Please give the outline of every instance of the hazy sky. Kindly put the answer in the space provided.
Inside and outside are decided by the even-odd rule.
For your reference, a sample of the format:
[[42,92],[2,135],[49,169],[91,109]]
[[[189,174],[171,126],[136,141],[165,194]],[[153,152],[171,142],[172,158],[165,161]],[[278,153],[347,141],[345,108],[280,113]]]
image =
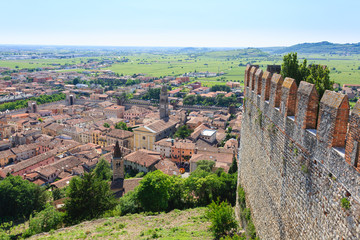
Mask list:
[[274,0],[270,1],[262,0],[253,1],[231,0],[135,0],[1,0],[0,27],[0,44],[35,44],[58,45],[94,45],[127,46],[183,46],[206,47],[241,47],[284,46],[304,42],[330,41],[340,43],[348,43],[360,42],[360,0],[345,0],[341,1],[329,0]]

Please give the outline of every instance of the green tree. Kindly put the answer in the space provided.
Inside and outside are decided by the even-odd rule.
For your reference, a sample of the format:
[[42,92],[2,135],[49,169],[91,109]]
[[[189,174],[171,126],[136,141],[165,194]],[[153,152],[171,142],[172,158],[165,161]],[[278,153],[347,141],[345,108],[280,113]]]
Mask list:
[[175,138],[179,138],[184,139],[190,136],[192,132],[192,130],[188,129],[189,128],[185,125],[184,125],[180,127],[179,127],[173,137]]
[[219,197],[219,189],[224,188],[223,182],[221,182],[218,176],[214,173],[205,171],[197,168],[190,176],[186,179],[185,184],[186,189],[188,189],[190,195],[195,196],[194,201],[195,206],[205,206],[215,200]]
[[284,55],[283,60],[281,71],[281,74],[283,78],[288,77],[292,78],[296,80],[297,85],[299,85],[301,81],[305,81],[307,75],[302,75],[308,73],[300,70],[302,69],[303,71],[305,66],[305,69],[307,64],[306,59],[305,59],[303,63],[301,65],[302,67],[300,68],[299,62],[297,57],[297,53],[290,53],[286,55]]
[[297,53],[289,53],[283,57],[283,62],[282,67],[281,74],[283,78],[289,77],[295,79],[298,87],[301,81],[305,81],[314,84],[318,92],[321,100],[321,98],[326,90],[333,90],[333,86],[334,82],[330,80],[330,75],[329,77],[330,71],[326,66],[318,65],[313,64],[309,66],[307,65],[307,61],[308,60],[304,59],[303,63],[299,64],[297,57]]
[[214,165],[215,167],[215,163],[214,161],[206,160],[201,160],[197,162],[197,166],[196,170],[202,170],[208,172],[212,172]]
[[234,155],[233,160],[228,172],[230,174],[236,173],[238,169],[237,164],[237,160],[235,156]]
[[62,189],[55,188],[52,192],[52,196],[54,201],[60,199],[64,198],[66,195],[66,188],[62,188]]
[[73,81],[73,85],[75,85],[80,83],[80,79],[77,77],[78,78],[74,78]]
[[196,96],[194,95],[187,95],[183,100],[183,104],[186,105],[194,105],[196,102]]
[[326,89],[327,90],[333,90],[333,86],[334,82],[330,80],[330,75],[329,77],[330,72],[328,68],[326,66],[316,65],[311,65],[310,67],[309,74],[306,79],[307,82],[314,84],[321,99]]
[[142,98],[146,100],[156,100],[160,99],[160,96],[161,88],[150,88],[147,93],[144,94]]
[[228,86],[224,85],[213,85],[210,90],[212,92],[221,91],[230,92],[231,90],[232,89]]
[[226,201],[233,205],[234,206],[236,202],[237,179],[237,174],[230,174],[223,172],[219,175],[219,180],[222,184],[220,189],[218,189],[218,198],[222,201]]
[[233,230],[237,230],[237,222],[236,222],[233,208],[226,202],[216,203],[213,201],[208,207],[206,213],[206,215],[209,219],[211,223],[210,228],[211,232],[212,231],[215,238],[218,239],[227,235]]
[[116,201],[113,194],[107,181],[101,180],[96,177],[94,173],[85,173],[83,178],[77,177],[73,178],[70,183],[68,195],[69,199],[65,203],[65,208],[67,212],[69,222],[77,222],[81,220],[88,219],[92,219],[100,216],[106,211],[112,209],[116,205]]
[[132,131],[132,129],[126,126],[128,125],[126,123],[121,121],[121,122],[116,123],[115,126],[116,129],[119,129],[128,131]]
[[110,125],[109,124],[105,122],[103,125],[105,128],[110,128]]
[[39,211],[43,209],[47,200],[47,196],[45,192],[45,189],[35,184],[23,179],[19,176],[15,176],[9,175],[4,180],[0,181],[0,214],[1,218],[0,222],[3,221],[15,219],[18,219],[22,217],[28,218],[34,211]]
[[168,207],[168,201],[170,197],[169,191],[169,187],[171,183],[170,177],[159,170],[149,173],[141,180],[138,191],[138,199],[143,209],[147,211],[157,212],[166,210]]
[[171,183],[169,186],[169,191],[168,189],[169,195],[168,206],[168,210],[179,209],[183,209],[186,205],[185,200],[187,196],[185,189],[184,191],[185,185],[184,186],[185,181],[184,178],[179,177],[181,176],[174,176],[169,178]]
[[97,164],[94,170],[94,173],[97,178],[101,180],[105,180],[107,181],[111,180],[112,176],[112,173],[110,165],[104,158],[100,158],[100,159]]

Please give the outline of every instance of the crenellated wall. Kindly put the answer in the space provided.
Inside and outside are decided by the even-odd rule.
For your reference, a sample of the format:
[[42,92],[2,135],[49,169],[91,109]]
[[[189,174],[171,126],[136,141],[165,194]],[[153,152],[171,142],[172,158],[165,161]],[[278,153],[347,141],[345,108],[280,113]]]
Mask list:
[[[360,120],[360,101],[356,104],[350,116],[348,99],[346,95],[327,90],[319,102],[319,96],[314,85],[303,81],[298,87],[295,80],[290,78],[283,79],[281,75],[276,73],[264,72],[256,66],[248,65],[245,71],[245,99],[242,123],[239,164],[239,181],[246,193],[246,200],[252,211],[253,219],[257,232],[261,239],[360,239],[360,166],[359,162]],[[350,203],[350,209],[343,209],[341,199],[347,199]]]

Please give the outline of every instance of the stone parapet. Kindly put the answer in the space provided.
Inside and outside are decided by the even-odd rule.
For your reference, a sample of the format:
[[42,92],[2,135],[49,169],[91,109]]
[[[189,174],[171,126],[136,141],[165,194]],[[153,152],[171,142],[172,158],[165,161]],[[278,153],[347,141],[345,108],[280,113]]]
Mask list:
[[[261,239],[360,239],[360,180],[359,163],[360,115],[360,100],[349,117],[349,103],[346,95],[327,90],[319,103],[319,96],[314,85],[306,82],[301,82],[298,88],[294,79],[288,78],[283,79],[280,74],[264,72],[261,78],[259,69],[255,66],[248,66],[244,77],[249,79],[249,86],[245,85],[245,101],[242,122],[241,139],[239,155],[239,180],[246,193],[247,202],[252,211],[255,226]],[[344,209],[342,201],[349,201],[350,208]],[[254,89],[250,82],[254,79]],[[257,84],[261,79],[261,85]],[[270,96],[266,96],[268,90]]]

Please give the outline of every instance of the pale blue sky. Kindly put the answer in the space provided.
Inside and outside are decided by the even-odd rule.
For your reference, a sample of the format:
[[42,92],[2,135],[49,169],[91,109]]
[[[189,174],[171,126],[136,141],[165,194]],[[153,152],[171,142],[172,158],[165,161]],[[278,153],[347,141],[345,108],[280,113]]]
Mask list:
[[58,45],[94,45],[127,46],[183,46],[206,47],[249,47],[272,46],[285,46],[303,42],[329,41],[340,43],[348,43],[360,42],[360,1],[310,0],[293,1],[277,0],[268,1],[262,0],[253,1],[233,0],[181,0],[177,1],[169,0],[97,0],[1,0],[0,23],[0,44],[35,44]]

